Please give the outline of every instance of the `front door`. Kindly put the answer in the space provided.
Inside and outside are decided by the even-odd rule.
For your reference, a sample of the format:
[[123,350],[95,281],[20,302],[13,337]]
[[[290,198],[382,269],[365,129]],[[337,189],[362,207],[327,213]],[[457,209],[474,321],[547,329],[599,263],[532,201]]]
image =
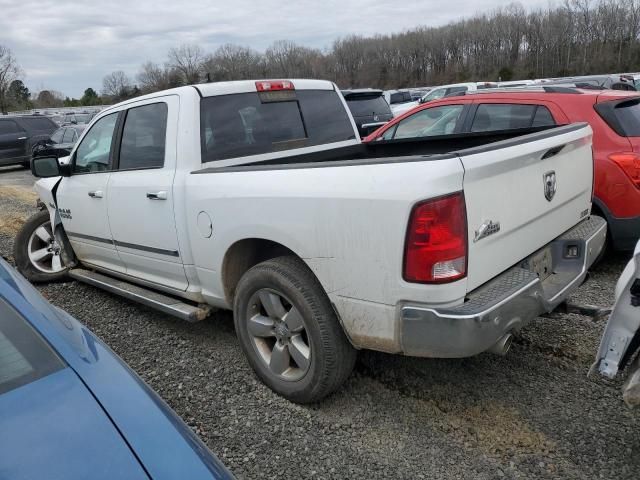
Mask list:
[[177,96],[168,96],[136,103],[125,112],[120,146],[116,161],[116,165],[109,182],[108,212],[115,245],[126,267],[127,274],[143,280],[186,291],[188,285],[178,241],[174,213],[173,181],[176,168],[176,146],[179,100]]
[[98,120],[84,136],[72,157],[72,175],[61,180],[56,196],[58,211],[66,233],[78,258],[85,263],[124,273],[125,269],[113,242],[107,213],[108,197],[108,185],[113,161],[112,146],[119,113],[112,113]]

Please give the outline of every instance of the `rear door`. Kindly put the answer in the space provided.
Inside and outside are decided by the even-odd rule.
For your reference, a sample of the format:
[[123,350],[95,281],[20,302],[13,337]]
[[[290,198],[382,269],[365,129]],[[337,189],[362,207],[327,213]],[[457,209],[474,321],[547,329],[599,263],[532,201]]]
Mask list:
[[[593,177],[593,164],[591,146],[592,130],[587,124],[574,124],[460,152],[465,171],[463,184],[467,210],[469,255],[468,274],[468,289],[474,289],[531,254],[574,226],[590,213]],[[499,226],[499,230],[487,237],[478,234],[491,223]]]
[[5,163],[10,163],[15,160],[16,161],[22,160],[27,155],[26,148],[28,137],[27,133],[13,120],[9,119],[0,119],[0,164]]
[[186,290],[188,284],[179,247],[174,214],[174,197],[173,184],[176,168],[179,97],[174,95],[136,103],[126,110],[117,155],[117,166],[111,175],[108,190],[108,213],[115,245],[125,265],[127,275],[180,290]]

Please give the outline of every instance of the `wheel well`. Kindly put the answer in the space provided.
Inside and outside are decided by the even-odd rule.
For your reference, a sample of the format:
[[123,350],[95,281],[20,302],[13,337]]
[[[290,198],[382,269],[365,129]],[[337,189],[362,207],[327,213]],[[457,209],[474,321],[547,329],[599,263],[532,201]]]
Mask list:
[[233,305],[236,286],[244,273],[257,264],[275,257],[286,255],[297,256],[292,250],[276,242],[268,240],[256,238],[240,240],[232,245],[228,250],[225,255],[222,266],[222,277],[225,297],[230,307]]

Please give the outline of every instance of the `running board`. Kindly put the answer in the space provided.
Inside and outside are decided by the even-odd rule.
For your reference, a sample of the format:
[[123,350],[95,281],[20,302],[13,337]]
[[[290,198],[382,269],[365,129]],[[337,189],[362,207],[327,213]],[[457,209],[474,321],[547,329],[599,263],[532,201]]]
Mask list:
[[68,272],[70,277],[78,281],[91,285],[168,314],[190,322],[196,322],[205,319],[212,311],[209,306],[197,306],[192,304],[186,303],[179,299],[169,296],[117,279],[92,271],[84,269],[73,269]]

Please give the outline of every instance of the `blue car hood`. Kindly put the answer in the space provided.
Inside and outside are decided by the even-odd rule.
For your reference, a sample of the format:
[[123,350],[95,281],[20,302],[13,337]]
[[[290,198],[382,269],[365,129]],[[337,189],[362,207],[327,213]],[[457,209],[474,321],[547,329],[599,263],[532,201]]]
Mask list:
[[0,396],[0,478],[13,480],[50,479],[72,480],[81,479],[148,479],[147,475],[113,424],[75,373],[68,367],[38,380],[10,391]]

